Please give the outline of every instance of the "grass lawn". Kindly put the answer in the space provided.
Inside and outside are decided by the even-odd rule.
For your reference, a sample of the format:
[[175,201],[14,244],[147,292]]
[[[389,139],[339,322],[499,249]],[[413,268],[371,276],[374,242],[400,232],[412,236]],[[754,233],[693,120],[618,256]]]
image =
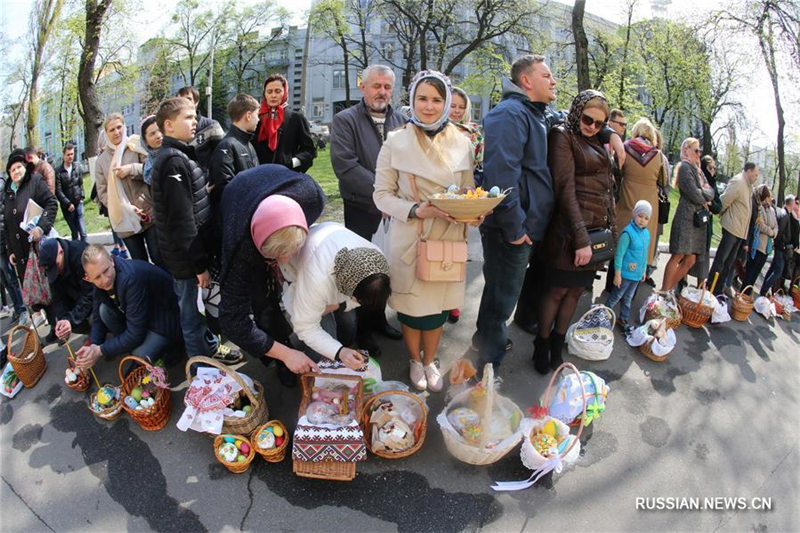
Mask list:
[[[320,185],[327,197],[328,201],[320,221],[334,221],[343,222],[343,204],[339,193],[338,182],[331,165],[329,149],[319,150],[313,165],[308,172]],[[84,217],[88,233],[94,233],[111,231],[108,218],[99,214],[97,203],[89,200],[92,184],[87,173],[84,178],[84,186],[86,199],[84,203]],[[55,223],[55,227],[60,236],[70,237],[71,233],[59,206]]]

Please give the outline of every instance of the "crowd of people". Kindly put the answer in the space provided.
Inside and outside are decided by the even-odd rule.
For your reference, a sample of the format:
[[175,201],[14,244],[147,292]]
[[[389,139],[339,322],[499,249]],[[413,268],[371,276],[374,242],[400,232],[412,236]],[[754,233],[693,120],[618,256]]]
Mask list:
[[[114,249],[86,243],[83,178],[74,161],[76,147],[67,143],[57,171],[30,151],[14,150],[6,162],[7,179],[2,188],[1,278],[14,306],[14,320],[29,320],[19,287],[33,267],[45,273],[53,298],[30,308],[44,313],[51,327],[48,343],[81,331],[90,337],[77,352],[77,366],[83,369],[127,353],[174,363],[188,355],[206,355],[232,365],[244,356],[221,341],[225,337],[253,358],[276,364],[279,381],[291,387],[300,373],[317,370],[320,358],[336,359],[354,370],[381,352],[374,334],[403,341],[409,360],[409,380],[416,389],[442,390],[442,373],[436,356],[446,322],[456,323],[465,304],[465,275],[433,276],[426,270],[429,248],[447,249],[456,268],[465,266],[468,227],[431,203],[430,197],[451,187],[507,190],[503,203],[471,224],[480,228],[484,281],[473,342],[479,368],[490,362],[497,370],[512,345],[506,330],[510,318],[535,335],[531,355],[535,371],[545,374],[561,365],[566,334],[581,295],[592,287],[600,271],[607,270],[608,306],[620,305],[619,327],[630,328],[632,301],[642,281],[654,286],[659,236],[670,223],[669,254],[660,290],[678,290],[690,275],[722,292],[754,286],[770,254],[774,257],[759,290],[763,295],[796,277],[799,207],[791,195],[777,208],[767,184],[755,187],[760,169],[749,161],[720,195],[713,156],[703,155],[698,138],[686,137],[673,169],[663,151],[661,134],[645,116],[636,121],[626,140],[628,120],[599,90],[581,90],[565,113],[552,111],[557,83],[543,57],[527,54],[514,61],[500,101],[477,125],[467,93],[433,69],[416,73],[408,89],[409,103],[406,114],[392,107],[396,76],[388,66],[370,65],[360,76],[361,102],[336,114],[331,127],[330,156],[343,201],[344,223],[317,223],[327,198],[307,173],[318,154],[305,116],[287,107],[288,81],[275,73],[264,82],[261,102],[246,94],[235,95],[226,108],[232,125],[226,133],[218,122],[198,116],[199,93],[192,87],[183,88],[141,121],[140,134],[128,136],[123,115],[111,112],[103,122],[100,151],[95,164],[95,197],[112,226]],[[59,204],[73,238],[50,236]],[[720,219],[723,235],[711,264],[710,251],[714,215]],[[678,188],[680,201],[670,221],[669,189]],[[29,201],[42,208],[38,219],[24,220]],[[386,305],[396,310],[400,331],[387,321]],[[372,242],[377,232],[384,232],[383,247]]]

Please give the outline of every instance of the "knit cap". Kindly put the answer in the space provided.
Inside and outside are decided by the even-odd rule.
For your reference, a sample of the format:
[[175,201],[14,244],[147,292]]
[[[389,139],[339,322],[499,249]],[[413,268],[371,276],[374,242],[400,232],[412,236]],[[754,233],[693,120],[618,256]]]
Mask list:
[[634,220],[639,214],[644,214],[649,217],[653,216],[652,215],[652,206],[648,201],[644,200],[639,200],[635,205],[633,209],[633,216]]

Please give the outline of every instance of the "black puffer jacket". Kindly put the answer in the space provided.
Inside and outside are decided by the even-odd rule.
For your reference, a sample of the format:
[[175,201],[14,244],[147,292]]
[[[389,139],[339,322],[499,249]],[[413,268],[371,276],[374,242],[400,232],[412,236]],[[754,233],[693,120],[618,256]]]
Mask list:
[[32,200],[44,209],[37,225],[41,228],[43,235],[47,235],[52,228],[58,207],[58,203],[55,196],[51,193],[47,184],[39,174],[32,173],[31,165],[28,165],[29,170],[22,179],[16,193],[11,189],[12,180],[8,177],[4,189],[4,218],[7,253],[15,255],[17,270],[19,278],[23,280],[30,246],[27,232],[20,228],[20,223],[23,219],[25,210],[29,200]]
[[56,171],[55,182],[55,193],[64,213],[67,213],[70,205],[76,205],[84,200],[85,196],[83,185],[83,177],[80,171],[80,166],[74,162],[69,172],[66,170],[63,164],[58,167]]
[[260,202],[266,197],[276,194],[287,196],[298,202],[303,209],[309,226],[321,215],[325,200],[325,196],[318,184],[309,176],[289,170],[279,165],[261,165],[241,173],[226,187],[222,202],[223,223],[222,268],[219,281],[221,286],[220,323],[223,334],[253,357],[263,357],[272,347],[275,336],[286,337],[273,330],[265,331],[266,325],[256,323],[252,317],[261,317],[267,308],[278,304],[280,296],[280,286],[274,283],[272,271],[252,240],[250,230],[251,219]]
[[256,152],[250,141],[254,137],[252,133],[244,131],[233,125],[229,131],[216,147],[209,163],[209,177],[208,181],[213,187],[211,194],[212,205],[220,205],[224,188],[239,172],[255,167],[259,164]]
[[164,137],[162,148],[158,152],[153,164],[152,173],[152,192],[154,208],[155,222],[158,229],[158,241],[163,260],[173,277],[180,280],[193,278],[209,268],[211,261],[209,254],[210,247],[207,241],[211,214],[205,176],[199,165],[190,158],[191,148],[182,142],[170,137]]

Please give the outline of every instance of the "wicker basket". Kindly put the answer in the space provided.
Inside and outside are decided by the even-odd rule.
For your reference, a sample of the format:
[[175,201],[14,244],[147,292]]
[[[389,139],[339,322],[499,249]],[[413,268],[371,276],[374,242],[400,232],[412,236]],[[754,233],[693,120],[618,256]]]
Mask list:
[[[319,479],[342,481],[349,481],[355,478],[356,472],[356,462],[350,462],[322,461],[318,462],[300,461],[293,459],[293,472],[298,476]],[[356,376],[341,374],[322,374],[306,373],[301,376],[302,397],[299,409],[298,419],[302,417],[311,401],[314,383],[316,378],[329,378],[342,381],[353,381],[361,384],[362,379]],[[362,420],[363,410],[362,386],[358,386],[354,401],[355,409],[355,420]]]
[[702,305],[707,290],[703,285],[700,302],[694,302],[682,296],[678,296],[677,300],[682,314],[682,322],[688,326],[694,328],[701,328],[709,321],[713,313],[713,307]]
[[[451,429],[446,429],[445,423],[450,424],[446,420],[446,414],[451,404],[460,401],[463,395],[469,394],[469,390],[456,395],[452,400],[437,417],[437,421],[442,429],[442,433],[446,448],[456,458],[466,463],[476,465],[486,465],[494,463],[506,455],[519,443],[523,436],[516,427],[513,436],[505,440],[503,446],[497,446],[491,449],[484,446],[475,446],[468,443]],[[491,412],[493,404],[502,402],[508,408],[515,411],[521,420],[522,414],[520,409],[508,399],[495,394],[494,373],[492,365],[488,363],[484,369],[482,384],[487,390],[486,412]]]
[[755,298],[753,296],[745,294],[745,292],[748,288],[752,290],[753,286],[749,285],[734,295],[731,306],[732,311],[731,316],[733,319],[742,322],[747,320],[753,310]]
[[[387,459],[399,459],[407,457],[417,452],[422,446],[426,437],[427,425],[427,409],[424,402],[416,395],[405,391],[395,390],[387,390],[374,395],[368,399],[364,407],[363,428],[365,445],[370,452],[379,457]],[[423,417],[414,433],[415,441],[414,445],[407,449],[399,452],[383,451],[377,451],[372,449],[372,425],[370,422],[370,418],[374,409],[380,404],[380,400],[388,396],[402,396],[415,402],[421,410]]]
[[68,369],[69,369],[77,373],[77,380],[74,382],[68,382],[65,380],[66,385],[72,389],[81,392],[85,392],[90,387],[90,379],[89,374],[85,371],[78,369],[77,368],[74,361],[67,359]]
[[[92,408],[97,392],[93,392],[90,396],[89,401],[89,409],[94,415],[103,420],[112,421],[120,417],[123,412],[123,407],[122,394],[120,394],[120,398],[109,406],[96,411]],[[118,388],[108,384],[102,386],[107,387]]]
[[[171,394],[169,389],[156,387],[155,402],[152,406],[142,409],[133,409],[123,403],[123,408],[145,431],[156,431],[162,429],[169,421],[172,409]],[[121,386],[122,398],[130,394],[133,389],[141,384],[142,380],[148,372],[149,363],[143,359],[130,355],[122,358],[118,366],[118,370]],[[127,375],[123,377],[123,367],[128,360],[140,364]]]
[[[273,463],[281,462],[285,457],[290,440],[289,435],[284,424],[278,420],[270,420],[270,421],[254,429],[250,437],[250,442],[257,453],[268,462]],[[276,426],[282,428],[284,435],[284,440],[280,446],[268,449],[263,449],[258,446],[257,441],[257,436],[261,431],[270,426]]]
[[[576,421],[578,428],[573,440],[561,453],[561,458],[564,458],[577,445],[580,449],[580,438],[583,432],[586,415],[586,394],[581,373],[572,363],[562,363],[553,373],[542,397],[541,405],[546,406],[549,413],[549,406],[553,400],[554,390],[554,386],[556,379],[563,371],[568,370],[576,374],[581,390],[581,397],[583,401],[582,413],[572,421],[573,425]],[[521,448],[521,456],[523,464],[532,469],[532,463],[542,463],[546,460],[530,446],[523,445]],[[532,436],[532,431],[527,433],[524,438],[529,440]]]
[[[18,325],[9,330],[7,343],[8,351],[7,358],[18,377],[26,388],[33,388],[40,379],[46,370],[47,366],[45,357],[37,334],[30,327],[23,325]],[[24,340],[18,350],[12,351],[14,344],[14,334],[20,331],[25,332]],[[20,358],[14,354],[21,354]]]
[[263,385],[259,382],[254,380],[256,396],[236,371],[210,358],[203,356],[195,356],[188,360],[185,367],[188,383],[192,382],[191,366],[196,363],[201,363],[205,365],[214,367],[227,373],[239,384],[251,403],[251,411],[244,417],[223,417],[222,433],[229,433],[250,435],[255,428],[266,423],[269,417]]
[[[220,434],[214,438],[213,444],[215,456],[219,462],[223,464],[229,471],[238,474],[246,472],[248,469],[255,456],[255,451],[249,439],[244,436],[236,434]],[[238,462],[229,462],[224,460],[219,454],[219,448],[226,437],[230,437],[247,443],[249,447],[249,452],[244,461]]]
[[790,294],[794,302],[795,308],[800,310],[800,276],[799,276],[793,280],[790,285]]
[[463,222],[474,222],[497,206],[505,197],[505,195],[500,195],[493,198],[486,197],[484,198],[429,198],[430,203],[452,216],[456,221]]
[[669,292],[658,292],[659,297],[660,296],[665,300],[674,302],[676,309],[676,316],[673,317],[669,316],[660,315],[653,309],[646,309],[644,317],[644,321],[647,321],[655,319],[665,319],[667,327],[676,330],[680,327],[682,320],[682,313],[673,293]]
[[657,342],[657,338],[653,338],[638,347],[640,351],[644,356],[653,361],[658,362],[663,362],[667,360],[669,354],[662,355],[660,356],[655,354],[652,349],[652,343]]
[[780,295],[785,295],[783,289],[779,289],[769,296],[771,302],[774,304],[777,315],[779,315],[786,321],[791,321],[791,310],[786,307],[777,297]]

